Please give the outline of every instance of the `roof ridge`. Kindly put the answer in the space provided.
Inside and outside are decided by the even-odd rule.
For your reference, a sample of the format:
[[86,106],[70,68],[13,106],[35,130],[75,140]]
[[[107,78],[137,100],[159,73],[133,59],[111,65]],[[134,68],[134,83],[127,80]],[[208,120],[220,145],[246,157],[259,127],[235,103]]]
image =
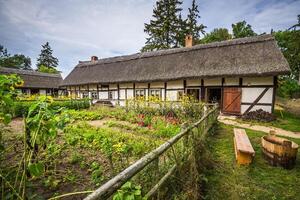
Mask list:
[[0,67],[0,73],[2,68],[3,69],[5,70],[3,71],[9,72],[13,72],[23,74],[35,76],[39,76],[54,77],[62,77],[61,74],[62,73],[54,74],[48,73],[35,71],[33,70],[28,70],[20,69],[5,67]]
[[148,52],[137,53],[126,55],[110,57],[100,59],[96,61],[80,61],[78,65],[75,67],[83,67],[92,66],[100,64],[104,64],[120,62],[125,61],[133,60],[141,58],[145,58],[173,54],[178,53],[203,49],[221,47],[227,46],[244,44],[260,42],[276,39],[270,34],[264,34],[262,35],[255,36],[249,37],[239,38],[222,41],[214,42],[205,44],[201,44],[195,45],[191,47],[184,47],[168,49],[154,51]]

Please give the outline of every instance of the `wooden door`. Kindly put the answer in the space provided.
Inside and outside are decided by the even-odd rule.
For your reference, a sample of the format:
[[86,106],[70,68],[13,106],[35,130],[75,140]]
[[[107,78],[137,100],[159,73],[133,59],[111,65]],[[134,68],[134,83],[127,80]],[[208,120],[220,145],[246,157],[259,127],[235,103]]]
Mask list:
[[240,114],[241,110],[241,88],[223,88],[223,111],[224,113],[233,114]]

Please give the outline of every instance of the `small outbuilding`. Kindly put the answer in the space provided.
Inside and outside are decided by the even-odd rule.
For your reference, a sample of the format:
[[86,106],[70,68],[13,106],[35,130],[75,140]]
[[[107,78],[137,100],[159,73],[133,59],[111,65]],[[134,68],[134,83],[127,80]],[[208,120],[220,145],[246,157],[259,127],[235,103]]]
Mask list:
[[146,100],[149,96],[155,96],[164,101],[180,101],[182,94],[187,94],[200,101],[211,102],[219,102],[222,112],[232,114],[240,115],[256,109],[262,109],[271,113],[274,109],[275,93],[278,75],[288,74],[290,70],[288,63],[279,49],[273,35],[261,35],[258,36],[192,46],[192,37],[186,37],[186,47],[180,48],[141,53],[131,55],[100,59],[93,55],[90,61],[81,61],[64,80],[62,85],[67,87],[68,94],[78,98],[89,97],[95,99],[110,101],[114,104],[118,103],[124,105],[126,99],[143,96]]
[[63,88],[59,88],[59,87],[63,80],[60,74],[53,74],[37,72],[32,70],[23,70],[11,68],[8,68],[0,67],[0,74],[15,74],[21,77],[24,82],[23,86],[19,87],[20,91],[24,94],[32,95],[37,94],[43,95],[56,96],[64,94],[65,90]]

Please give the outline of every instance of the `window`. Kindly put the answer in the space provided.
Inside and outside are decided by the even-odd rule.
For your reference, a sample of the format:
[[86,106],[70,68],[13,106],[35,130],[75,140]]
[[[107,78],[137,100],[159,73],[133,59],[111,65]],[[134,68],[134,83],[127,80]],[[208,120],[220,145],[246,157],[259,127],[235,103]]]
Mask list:
[[92,99],[98,99],[98,97],[97,92],[91,92],[91,95]]
[[158,98],[162,97],[161,96],[161,90],[159,89],[150,89],[150,96]]
[[138,97],[144,97],[145,95],[145,90],[143,89],[136,89],[135,92],[135,96]]
[[82,93],[82,95],[83,98],[88,98],[89,96],[90,95],[86,92]]
[[113,99],[113,93],[114,92],[110,91],[108,93],[108,99]]

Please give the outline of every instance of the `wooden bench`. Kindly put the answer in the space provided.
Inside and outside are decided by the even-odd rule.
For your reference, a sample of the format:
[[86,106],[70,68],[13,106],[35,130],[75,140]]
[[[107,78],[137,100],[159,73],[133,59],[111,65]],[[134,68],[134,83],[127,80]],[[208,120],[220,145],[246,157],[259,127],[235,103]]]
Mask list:
[[255,154],[255,152],[246,133],[247,132],[243,129],[234,128],[234,143],[236,159],[238,164],[241,165],[247,165],[251,163]]

